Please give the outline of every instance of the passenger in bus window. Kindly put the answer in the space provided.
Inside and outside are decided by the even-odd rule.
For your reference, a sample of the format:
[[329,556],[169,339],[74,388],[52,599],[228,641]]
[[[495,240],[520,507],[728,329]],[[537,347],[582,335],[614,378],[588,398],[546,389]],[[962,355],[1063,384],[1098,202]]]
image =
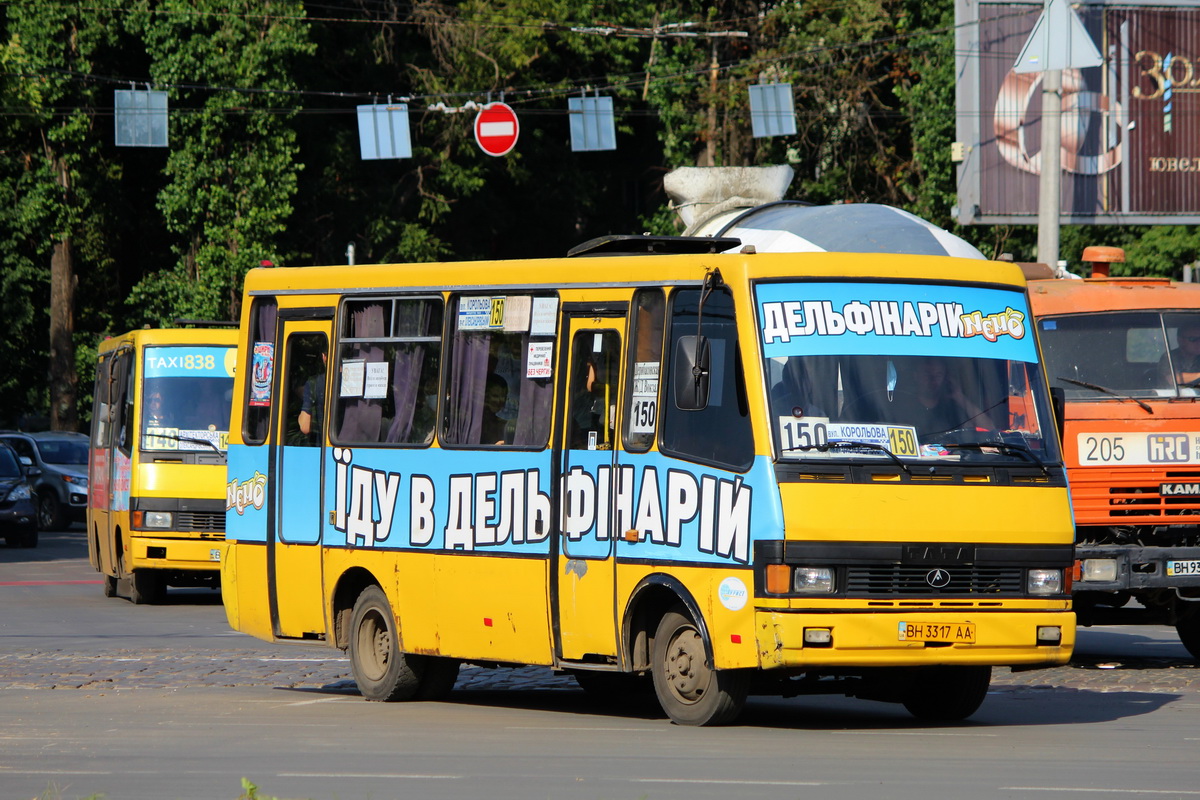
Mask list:
[[310,442],[320,442],[320,427],[323,416],[325,385],[325,379],[324,368],[327,362],[327,356],[323,351],[321,355],[322,369],[308,378],[303,385],[303,394],[300,411],[297,417],[297,421],[300,432],[309,438]]
[[507,444],[506,432],[508,421],[498,414],[505,406],[508,399],[508,384],[500,375],[493,373],[488,375],[485,385],[484,406],[481,427],[481,444]]
[[785,364],[780,380],[773,385],[771,391],[774,413],[779,416],[800,416],[823,417],[828,416],[824,409],[813,401],[813,387],[806,368],[799,357],[790,357]]
[[898,388],[893,404],[893,422],[914,426],[920,438],[925,439],[931,436],[983,422],[982,412],[970,402],[955,379],[950,376],[946,360],[934,357],[920,357]]
[[156,390],[150,390],[145,397],[145,409],[144,418],[146,427],[166,427],[170,426],[164,399],[160,391]]

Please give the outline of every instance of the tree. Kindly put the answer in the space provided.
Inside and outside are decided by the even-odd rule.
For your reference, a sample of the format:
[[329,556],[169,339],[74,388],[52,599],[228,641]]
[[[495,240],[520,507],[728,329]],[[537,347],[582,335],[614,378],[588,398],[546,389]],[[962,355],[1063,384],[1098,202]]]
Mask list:
[[171,105],[169,154],[165,170],[168,181],[157,201],[177,259],[170,268],[147,274],[131,292],[129,301],[148,322],[164,325],[178,317],[237,320],[240,308],[241,280],[247,270],[263,261],[287,263],[286,233],[299,173],[297,136],[290,124],[299,105],[295,79],[296,59],[313,53],[302,4],[294,0],[274,0],[233,8],[213,0],[167,0],[157,3],[141,0],[127,19],[130,28],[144,40],[154,84],[167,87]]
[[[75,334],[75,298],[80,272],[101,283],[112,261],[102,232],[108,227],[107,206],[101,201],[119,171],[102,147],[97,127],[100,86],[76,78],[94,73],[95,66],[111,56],[117,41],[110,11],[103,2],[91,5],[86,18],[73,6],[20,3],[5,8],[3,54],[5,107],[21,109],[21,114],[4,118],[6,149],[1,180],[5,262],[4,301],[12,337],[35,344],[29,357],[20,360],[6,374],[0,389],[7,401],[19,396],[26,410],[49,407],[49,425],[58,431],[78,428],[78,373]],[[32,335],[40,324],[48,324],[48,337]],[[36,375],[40,368],[46,369],[47,381]]]

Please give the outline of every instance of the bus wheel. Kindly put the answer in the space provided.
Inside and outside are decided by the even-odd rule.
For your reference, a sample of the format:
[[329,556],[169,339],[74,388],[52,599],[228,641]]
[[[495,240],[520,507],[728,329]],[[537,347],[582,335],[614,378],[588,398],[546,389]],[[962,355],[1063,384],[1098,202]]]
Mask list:
[[1200,661],[1200,611],[1195,611],[1179,619],[1175,625],[1180,641],[1196,661]]
[[394,616],[382,589],[375,585],[367,587],[359,596],[352,611],[349,645],[349,652],[353,676],[361,694],[367,700],[388,702],[412,699],[420,687],[419,676],[398,648],[398,640]]
[[161,603],[165,595],[165,584],[162,577],[156,572],[151,570],[137,570],[132,573],[129,581],[130,589],[130,600],[135,604],[156,604]]
[[[457,659],[429,656],[423,656],[420,661],[413,664],[420,667],[419,686],[413,697],[417,700],[431,701],[444,699],[453,689],[458,677],[460,663]],[[408,661],[413,661],[414,656],[407,656]]]
[[109,598],[117,596],[117,592],[118,580],[116,576],[106,575],[105,574],[103,582],[103,590],[104,596]]
[[697,625],[679,608],[666,613],[660,622],[655,635],[651,668],[655,692],[663,711],[677,724],[699,726],[725,724],[735,719],[744,706],[750,681],[746,671],[714,670],[707,664],[705,642]]
[[919,719],[931,721],[960,721],[972,715],[982,704],[990,684],[991,666],[953,666],[919,668],[903,695],[902,703],[911,714]]

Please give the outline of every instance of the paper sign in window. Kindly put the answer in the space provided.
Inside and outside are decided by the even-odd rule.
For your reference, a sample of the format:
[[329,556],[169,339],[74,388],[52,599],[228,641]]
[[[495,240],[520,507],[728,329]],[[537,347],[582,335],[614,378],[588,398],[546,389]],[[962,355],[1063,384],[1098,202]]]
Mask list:
[[341,366],[341,382],[340,397],[363,397],[365,374],[365,362],[359,358],[358,360],[345,360]]
[[373,399],[386,398],[387,394],[389,369],[387,362],[370,362],[365,365],[365,380],[363,398]]

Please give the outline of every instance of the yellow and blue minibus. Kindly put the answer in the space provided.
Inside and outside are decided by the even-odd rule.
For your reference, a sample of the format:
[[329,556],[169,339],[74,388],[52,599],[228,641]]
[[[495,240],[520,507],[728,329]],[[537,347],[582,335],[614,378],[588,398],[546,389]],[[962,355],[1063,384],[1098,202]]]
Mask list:
[[[1067,663],[1076,633],[1070,598],[1073,526],[1057,431],[1020,271],[1012,264],[925,255],[725,252],[738,242],[705,238],[607,237],[566,258],[494,262],[253,269],[246,276],[229,450],[223,600],[231,627],[270,641],[319,642],[348,652],[357,688],[370,700],[433,699],[452,689],[460,664],[539,665],[574,674],[585,690],[624,696],[645,688],[677,724],[712,725],[734,720],[750,693],[832,692],[900,703],[921,719],[962,719],[982,704],[993,667],[1033,668]],[[923,409],[917,375],[936,371],[955,403]]]
[[168,329],[139,329],[103,340],[98,351],[90,446],[87,526],[90,564],[103,574],[105,596],[127,595],[135,604],[162,602],[168,586],[218,586],[225,527],[225,462],[236,359],[237,330],[229,326]]

